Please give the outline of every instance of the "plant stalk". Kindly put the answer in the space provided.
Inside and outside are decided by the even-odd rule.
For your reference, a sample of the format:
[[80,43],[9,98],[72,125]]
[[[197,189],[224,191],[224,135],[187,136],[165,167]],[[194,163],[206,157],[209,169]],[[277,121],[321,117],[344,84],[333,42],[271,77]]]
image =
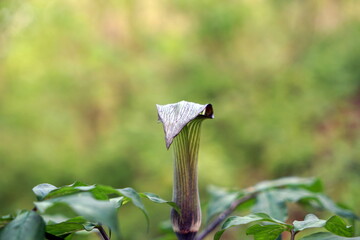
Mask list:
[[293,230],[290,231],[291,235],[290,240],[295,240],[295,235],[298,233]]
[[239,199],[233,202],[230,206],[230,207],[220,214],[219,214],[217,218],[213,221],[201,232],[196,236],[195,240],[201,240],[203,239],[219,226],[234,210],[240,205],[254,198],[255,198],[258,193],[259,192],[254,192]]
[[173,228],[179,240],[191,240],[195,238],[195,236],[199,229],[201,224],[201,213],[198,189],[197,171],[198,155],[200,136],[200,128],[202,119],[195,119],[185,126],[174,141],[174,177],[173,200],[179,207],[181,211],[181,214],[172,209],[171,217]]
[[201,124],[204,119],[210,119],[214,118],[212,104],[203,105],[190,102],[182,101],[177,103],[164,105],[157,105],[159,119],[162,123],[164,128],[166,146],[168,149],[173,142],[174,144],[174,174],[173,201],[177,204],[180,209],[180,213],[173,209],[171,213],[171,218],[173,229],[179,240],[194,240],[201,224],[201,213],[198,189],[197,170],[198,155],[200,138],[200,128]]
[[110,240],[110,239],[103,227],[100,225],[96,227],[98,228],[96,229],[98,229],[100,234],[104,240]]

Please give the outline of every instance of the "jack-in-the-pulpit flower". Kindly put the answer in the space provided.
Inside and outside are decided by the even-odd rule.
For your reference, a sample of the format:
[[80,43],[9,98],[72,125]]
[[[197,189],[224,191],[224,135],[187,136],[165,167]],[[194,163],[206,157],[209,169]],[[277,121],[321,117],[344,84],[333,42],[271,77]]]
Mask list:
[[171,218],[173,229],[179,240],[190,240],[194,239],[201,225],[201,213],[198,189],[197,170],[198,154],[200,138],[200,129],[202,121],[214,117],[212,105],[208,104],[203,105],[190,102],[182,101],[177,103],[164,105],[157,105],[158,116],[163,125],[165,134],[166,147],[169,148],[172,143],[174,143],[174,173],[173,200],[180,208],[180,214],[173,209],[171,213]]

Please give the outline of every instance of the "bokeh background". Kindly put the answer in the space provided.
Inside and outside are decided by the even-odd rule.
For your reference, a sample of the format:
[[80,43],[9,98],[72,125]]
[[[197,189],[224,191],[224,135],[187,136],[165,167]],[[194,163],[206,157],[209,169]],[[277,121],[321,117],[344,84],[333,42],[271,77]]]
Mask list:
[[[185,100],[202,103],[213,103],[216,119],[203,123],[199,168],[199,178],[202,200],[206,200],[206,185],[240,188],[247,187],[259,181],[292,175],[321,177],[330,196],[360,212],[360,4],[358,0],[254,0],[226,1],[204,0],[195,1],[133,0],[76,0],[27,0],[1,0],[0,5],[0,215],[26,208],[31,209],[34,199],[30,188],[44,181],[58,186],[78,181],[106,184],[119,188],[130,186],[139,191],[154,192],[167,199],[171,199],[172,179],[172,153],[165,148],[162,126],[157,122],[156,104],[165,104]],[[146,233],[146,223],[141,213],[130,206],[119,211],[122,230],[126,239],[155,239],[162,234],[157,226],[168,218],[169,208],[147,203],[151,221],[150,233]]]

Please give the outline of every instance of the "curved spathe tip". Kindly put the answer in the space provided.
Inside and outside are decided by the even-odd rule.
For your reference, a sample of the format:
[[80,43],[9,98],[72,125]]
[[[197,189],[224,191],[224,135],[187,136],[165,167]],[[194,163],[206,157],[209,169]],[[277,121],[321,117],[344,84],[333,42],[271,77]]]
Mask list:
[[158,118],[162,123],[164,128],[166,144],[166,147],[169,148],[173,140],[188,123],[192,120],[196,118],[214,118],[214,114],[213,109],[211,104],[207,104],[203,105],[191,102],[183,101],[171,104],[163,105],[157,105],[158,114]]

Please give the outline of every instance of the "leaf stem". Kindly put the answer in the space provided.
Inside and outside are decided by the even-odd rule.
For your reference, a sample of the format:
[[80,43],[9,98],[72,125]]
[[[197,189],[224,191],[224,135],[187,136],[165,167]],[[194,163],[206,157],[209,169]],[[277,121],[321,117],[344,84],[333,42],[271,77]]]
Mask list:
[[254,192],[241,198],[235,201],[231,204],[229,208],[220,214],[219,214],[217,218],[213,221],[200,233],[196,236],[195,240],[201,240],[203,239],[209,234],[219,225],[240,205],[255,197],[258,193],[259,192]]
[[104,240],[110,240],[110,239],[103,227],[100,225],[99,226],[95,227],[99,230],[100,234]]
[[291,234],[290,240],[295,240],[295,235],[299,232],[297,232],[292,229],[290,232]]

